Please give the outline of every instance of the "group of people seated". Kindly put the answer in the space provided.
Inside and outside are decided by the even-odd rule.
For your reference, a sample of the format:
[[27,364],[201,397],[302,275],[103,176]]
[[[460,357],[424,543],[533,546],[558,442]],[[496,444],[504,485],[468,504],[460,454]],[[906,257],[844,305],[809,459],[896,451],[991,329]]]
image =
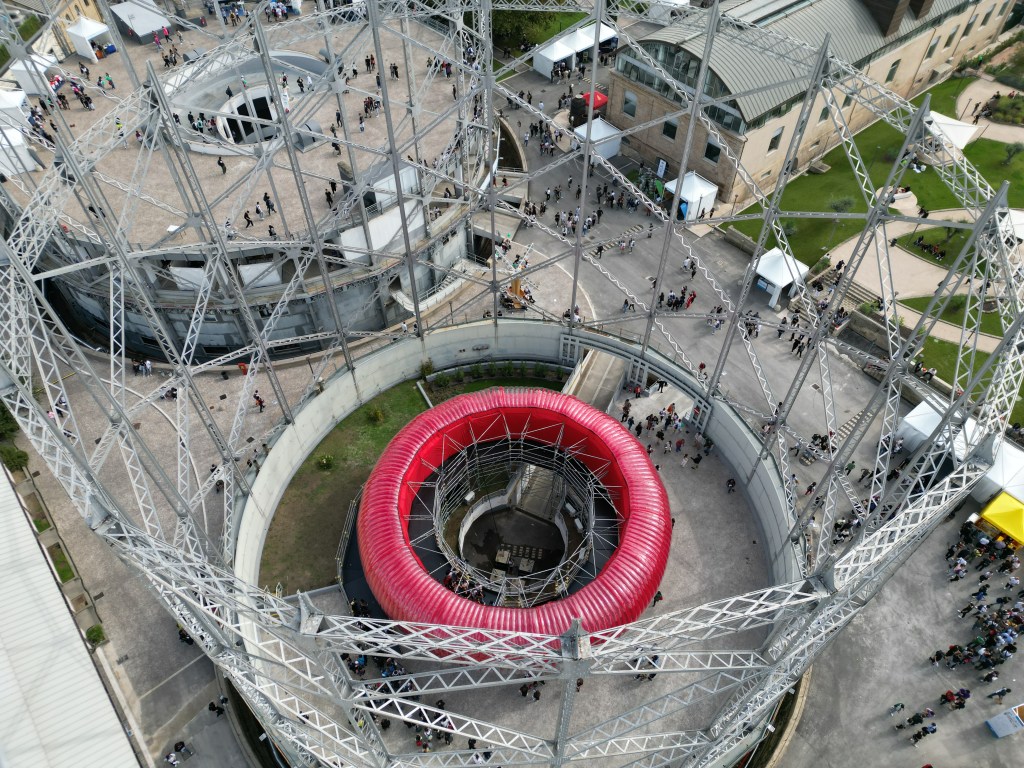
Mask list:
[[931,255],[938,261],[943,261],[946,256],[946,250],[939,247],[938,245],[926,243],[923,235],[919,235],[917,239],[914,242],[914,246],[923,251]]

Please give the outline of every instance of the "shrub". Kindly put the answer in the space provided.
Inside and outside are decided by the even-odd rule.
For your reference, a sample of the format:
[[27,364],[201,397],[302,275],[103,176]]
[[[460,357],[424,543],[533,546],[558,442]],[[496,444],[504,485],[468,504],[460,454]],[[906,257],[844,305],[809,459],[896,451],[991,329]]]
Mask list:
[[91,645],[96,646],[104,642],[105,640],[105,633],[102,626],[97,624],[87,628],[85,635],[86,639]]
[[528,370],[526,362],[525,361],[519,363],[517,367],[518,375],[522,378],[526,378]]
[[375,405],[368,410],[367,417],[370,423],[378,425],[383,423],[386,418],[386,412],[381,406]]
[[781,229],[788,239],[792,237],[798,232],[798,227],[794,221],[786,219],[780,222]]
[[483,369],[481,364],[477,363],[472,366],[471,371],[471,376],[475,379],[479,379],[483,377]]
[[19,431],[19,425],[5,405],[0,404],[0,439],[5,439],[15,434]]
[[487,363],[487,375],[492,378],[497,375],[497,365],[493,362]]
[[441,373],[436,376],[433,380],[434,387],[439,388],[444,388],[450,385],[450,378],[447,374]]
[[323,471],[329,471],[335,466],[335,456],[332,454],[320,454],[316,460],[316,464],[317,468]]
[[812,266],[810,271],[812,275],[818,275],[828,270],[831,265],[831,261],[829,257],[823,256]]
[[421,378],[426,378],[434,372],[434,366],[432,360],[428,358],[428,359],[422,362],[420,366],[420,372]]
[[962,313],[967,303],[967,296],[958,294],[951,297],[948,303],[948,312]]
[[27,467],[29,457],[27,453],[12,445],[0,445],[0,459],[7,468],[12,471],[21,470]]
[[537,378],[542,379],[546,378],[548,370],[547,364],[542,363],[536,363],[534,366],[534,374]]

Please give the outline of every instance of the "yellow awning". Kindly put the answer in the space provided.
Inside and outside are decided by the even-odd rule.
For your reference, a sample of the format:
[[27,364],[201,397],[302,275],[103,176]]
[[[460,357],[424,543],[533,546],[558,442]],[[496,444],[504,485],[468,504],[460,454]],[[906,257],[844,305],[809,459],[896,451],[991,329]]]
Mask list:
[[1017,542],[1024,543],[1024,503],[1007,493],[1003,491],[989,504],[981,514],[981,518]]

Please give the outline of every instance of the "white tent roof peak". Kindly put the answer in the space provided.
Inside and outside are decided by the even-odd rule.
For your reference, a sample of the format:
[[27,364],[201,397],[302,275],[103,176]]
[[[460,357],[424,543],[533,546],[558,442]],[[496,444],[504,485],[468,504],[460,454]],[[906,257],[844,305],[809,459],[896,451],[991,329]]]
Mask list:
[[979,129],[976,125],[960,121],[937,112],[931,112],[926,123],[932,132],[943,137],[961,150],[972,140]]
[[776,285],[785,286],[797,281],[802,282],[809,271],[809,267],[778,248],[774,248],[762,254],[757,267],[757,275]]
[[104,24],[87,17],[80,17],[74,24],[67,28],[67,33],[77,35],[87,39],[109,32],[109,28]]

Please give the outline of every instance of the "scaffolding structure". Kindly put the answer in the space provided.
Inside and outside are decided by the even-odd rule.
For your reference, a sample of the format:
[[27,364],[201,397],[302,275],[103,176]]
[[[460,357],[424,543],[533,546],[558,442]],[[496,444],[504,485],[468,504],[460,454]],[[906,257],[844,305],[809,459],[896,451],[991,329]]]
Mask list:
[[[807,86],[777,185],[765,190],[745,171],[707,110],[716,100],[674,80],[631,31],[660,1],[439,0],[430,4],[373,0],[331,7],[319,0],[313,10],[277,22],[265,21],[262,4],[229,28],[219,11],[208,25],[175,20],[204,49],[184,78],[122,50],[129,80],[116,91],[87,87],[102,108],[86,130],[73,131],[63,111],[53,111],[54,132],[30,137],[48,168],[12,176],[0,188],[0,204],[9,225],[0,250],[0,397],[92,530],[138,572],[244,698],[291,764],[315,766],[469,766],[476,753],[460,746],[464,738],[486,743],[496,765],[726,765],[763,737],[765,719],[810,664],[989,467],[1024,379],[1024,281],[1008,215],[1006,187],[994,191],[954,145],[928,125],[929,103],[916,107],[831,54],[709,9],[665,5],[675,24],[707,40],[697,82],[704,82],[715,40],[731,38],[778,61],[787,80]],[[730,407],[762,431],[761,459],[775,464],[784,491],[801,578],[604,631],[549,637],[324,614],[304,594],[291,602],[243,581],[232,571],[241,512],[264,452],[332,375],[356,369],[406,321],[426,351],[430,335],[457,324],[463,308],[486,309],[496,337],[509,284],[554,268],[571,272],[573,308],[584,276],[613,284],[638,311],[637,356],[627,376],[640,384],[646,354],[666,354],[699,388],[700,419]],[[585,15],[570,30],[597,22],[591,60],[597,61],[602,25],[674,90],[679,110],[621,131],[624,137],[666,121],[690,118],[679,166],[687,168],[698,127],[714,138],[763,210],[761,232],[738,292],[727,286],[687,229],[662,211],[611,161],[592,151],[589,129],[580,149],[511,175],[510,188],[500,187],[499,127],[513,104],[518,118],[549,124],[552,118],[503,84],[503,76],[525,68],[528,52],[493,67],[492,12],[570,11]],[[680,256],[690,258],[725,310],[718,360],[700,372],[675,328],[678,314],[626,286],[578,230],[574,238],[536,221],[553,245],[546,258],[517,271],[471,269],[474,221],[497,233],[500,219],[531,219],[511,198],[559,166],[580,179],[582,216],[591,210],[592,169],[653,207],[660,252],[654,286]],[[823,310],[804,288],[796,299],[809,347],[784,387],[767,373],[744,325],[758,260],[771,242],[790,253],[784,219],[855,219],[864,223],[852,255]],[[936,223],[897,213],[889,205],[908,168],[901,158],[923,151],[962,207],[969,236],[918,321],[902,325],[890,271],[888,226],[896,222]],[[803,132],[822,97],[863,196],[864,214],[784,211],[781,196],[798,169]],[[560,699],[558,719],[529,732],[485,716],[446,711],[430,704],[447,692],[519,685],[542,680]],[[580,730],[572,723],[581,679],[641,674],[654,656],[671,690]],[[239,112],[209,106],[217,134],[182,125],[190,93],[222,83],[225,71],[260,82],[266,111],[251,99],[245,120],[266,139],[246,145],[223,133]],[[879,272],[886,349],[872,353],[834,337],[834,319],[861,268]],[[954,299],[964,308],[955,373],[944,392],[913,376],[912,363]],[[857,146],[842,105],[848,98],[902,134],[902,150],[879,184]],[[943,416],[896,481],[889,481],[901,398],[908,388]],[[834,380],[840,356],[872,369],[881,381],[841,436]],[[377,724],[385,717],[456,735],[456,748],[419,754],[397,749]],[[821,507],[797,496],[789,479],[793,441],[819,462]],[[592,318],[546,314],[570,339],[584,331],[629,334],[616,302]],[[397,658],[408,671],[387,686],[353,676],[342,654]],[[207,402],[199,378],[240,362],[246,367],[236,403]],[[76,335],[65,307],[70,294],[106,318],[107,338],[87,344]],[[281,209],[274,229],[250,237],[237,223],[265,187]],[[868,505],[843,471],[856,448],[876,440]],[[4,9],[0,40],[15,61],[42,68]],[[369,98],[385,140],[371,146],[346,98]],[[1003,334],[990,354],[979,349],[983,314],[997,312]],[[157,377],[132,369],[142,335],[160,364]],[[340,179],[306,159],[307,144],[346,166]],[[310,200],[312,183],[342,182],[325,212]],[[154,434],[139,432],[140,417],[159,405],[169,418]],[[812,423],[795,406],[813,384],[822,415]],[[722,381],[742,361],[753,397]],[[280,79],[283,66],[307,74],[301,97]],[[837,524],[853,510],[860,524],[855,536],[837,536]],[[299,304],[317,308],[310,324],[290,323]],[[373,54],[381,76],[349,71]],[[208,340],[219,325],[231,326],[222,350]],[[428,57],[448,61],[452,72],[421,66]],[[309,367],[279,364],[298,349]],[[812,431],[837,437],[822,447],[810,441]],[[742,213],[717,218],[724,223],[753,218]],[[460,310],[437,311],[456,295]]]

